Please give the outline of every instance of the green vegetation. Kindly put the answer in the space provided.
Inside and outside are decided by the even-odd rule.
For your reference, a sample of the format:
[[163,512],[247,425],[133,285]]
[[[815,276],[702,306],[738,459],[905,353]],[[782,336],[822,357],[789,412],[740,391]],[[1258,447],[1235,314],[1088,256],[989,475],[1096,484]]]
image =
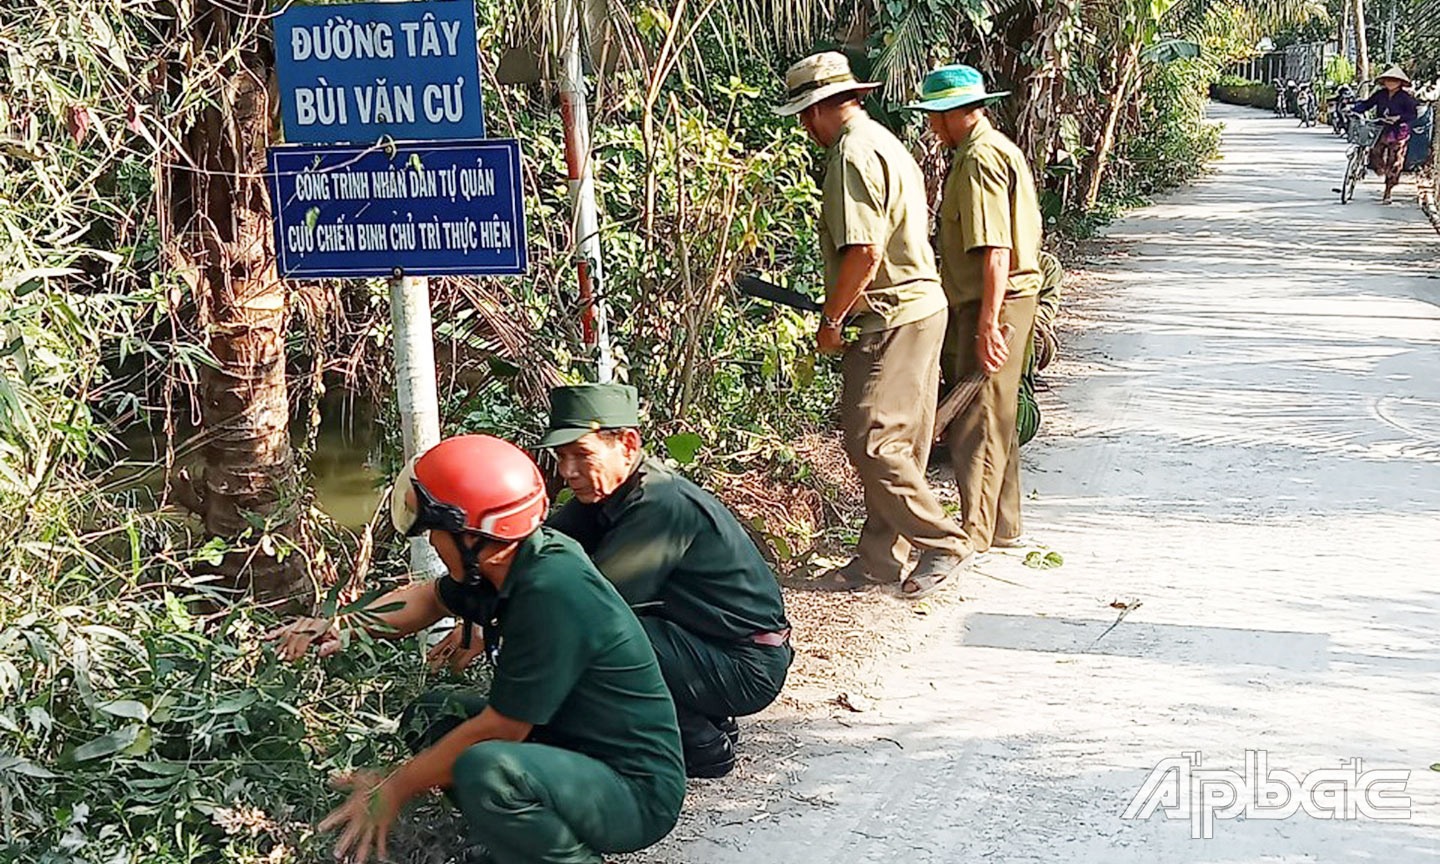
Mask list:
[[1241,105],[1258,108],[1275,109],[1277,97],[1274,85],[1261,82],[1248,82],[1243,80],[1239,83],[1217,83],[1211,89],[1211,94],[1214,99],[1228,104]]

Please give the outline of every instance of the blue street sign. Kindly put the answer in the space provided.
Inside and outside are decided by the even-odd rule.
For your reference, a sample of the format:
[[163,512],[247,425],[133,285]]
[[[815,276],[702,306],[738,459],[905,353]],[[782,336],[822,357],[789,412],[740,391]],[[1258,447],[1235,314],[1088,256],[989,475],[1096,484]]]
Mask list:
[[481,138],[485,135],[478,70],[474,0],[447,0],[443,2],[388,2],[310,6],[292,5],[275,18],[276,71],[280,87],[284,134],[287,143],[372,143],[386,135],[397,140],[433,140]]
[[297,145],[271,148],[268,161],[278,269],[282,277],[297,278],[390,276],[397,269],[416,276],[521,274],[527,266],[519,143],[511,138],[479,141],[397,143],[391,156],[383,147]]

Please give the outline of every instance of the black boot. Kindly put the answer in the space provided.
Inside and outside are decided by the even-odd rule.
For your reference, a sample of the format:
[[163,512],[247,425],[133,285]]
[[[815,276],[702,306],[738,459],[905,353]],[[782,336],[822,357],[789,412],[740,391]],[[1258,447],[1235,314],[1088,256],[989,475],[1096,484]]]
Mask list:
[[740,738],[740,731],[736,717],[727,716],[725,717],[710,717],[709,719],[712,724],[729,739],[732,746],[738,745]]
[[724,734],[720,733],[717,737],[703,746],[685,746],[684,753],[687,778],[716,778],[725,776],[733,770],[735,763],[735,756],[733,746]]
[[734,747],[729,737],[707,718],[701,715],[682,712],[679,721],[687,778],[718,778],[730,773],[735,763]]

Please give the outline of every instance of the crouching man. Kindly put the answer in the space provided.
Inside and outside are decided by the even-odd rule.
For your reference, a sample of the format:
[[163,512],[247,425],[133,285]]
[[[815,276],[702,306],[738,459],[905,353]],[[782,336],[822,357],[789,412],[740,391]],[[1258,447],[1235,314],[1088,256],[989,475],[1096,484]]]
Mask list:
[[361,861],[386,855],[386,833],[405,802],[427,789],[446,788],[470,824],[474,840],[494,864],[600,863],[602,853],[634,851],[653,844],[670,832],[684,797],[684,776],[675,712],[646,633],[613,586],[600,575],[576,542],[542,524],[548,504],[540,472],[524,451],[497,438],[475,435],[447,439],[424,454],[398,479],[392,505],[397,529],[409,536],[426,534],[449,571],[448,577],[400,588],[369,605],[364,624],[305,618],[275,632],[281,658],[294,660],[316,644],[322,657],[341,649],[344,626],[364,626],[374,635],[401,638],[451,615],[478,626],[496,668],[489,694],[432,691],[408,710],[400,725],[417,755],[390,773],[358,772],[342,780],[354,793],[319,826],[339,832],[335,855]]
[[580,542],[597,566],[640,617],[676,706],[687,773],[693,777],[721,777],[733,768],[739,732],[734,718],[764,710],[781,692],[794,653],[778,581],[737,519],[717,498],[644,453],[639,427],[637,394],[633,387],[608,384],[563,387],[552,390],[549,426],[540,446],[554,450],[560,474],[575,496],[551,517],[549,525]]

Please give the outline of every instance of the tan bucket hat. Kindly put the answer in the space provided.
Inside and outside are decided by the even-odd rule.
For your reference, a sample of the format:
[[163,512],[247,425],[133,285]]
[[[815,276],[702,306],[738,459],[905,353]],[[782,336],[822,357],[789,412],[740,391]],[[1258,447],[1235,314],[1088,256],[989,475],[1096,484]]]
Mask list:
[[804,58],[792,65],[787,71],[785,80],[788,100],[782,105],[773,109],[775,114],[782,116],[794,115],[815,104],[834,95],[845,92],[867,92],[883,85],[876,83],[864,83],[855,78],[847,58],[841,53],[832,51],[815,54]]
[[1377,82],[1387,78],[1398,80],[1402,82],[1407,86],[1412,84],[1411,80],[1398,65],[1394,65],[1376,77]]

